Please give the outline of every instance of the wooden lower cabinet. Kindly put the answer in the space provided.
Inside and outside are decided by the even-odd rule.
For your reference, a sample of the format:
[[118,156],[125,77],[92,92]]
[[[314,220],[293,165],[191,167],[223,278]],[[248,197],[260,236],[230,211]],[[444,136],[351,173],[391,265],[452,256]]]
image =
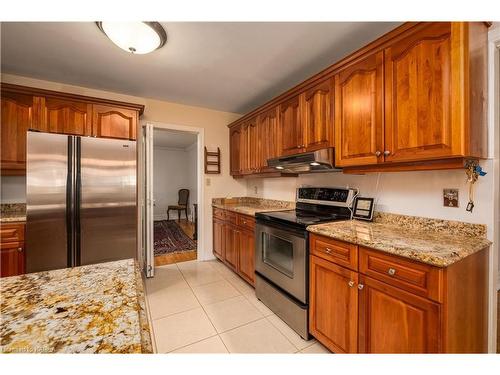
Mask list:
[[224,259],[227,265],[231,267],[233,270],[237,271],[238,267],[238,260],[240,240],[239,239],[239,231],[237,227],[228,223],[225,227],[224,234],[225,252]]
[[440,304],[428,300],[378,281],[368,277],[361,276],[359,281],[363,288],[359,293],[359,335],[358,352],[363,353],[440,353],[441,332],[440,325]]
[[[488,325],[488,247],[446,267],[441,268],[387,253],[344,242],[321,236],[311,234],[310,277],[310,333],[334,353],[487,353]],[[344,259],[318,250],[318,243],[331,248],[348,248],[359,253],[355,262],[346,263]]]
[[352,271],[328,261],[315,256],[310,256],[310,308],[309,313],[310,333],[331,350],[338,353],[357,353],[358,319],[358,291],[357,286],[358,276],[357,272]]
[[0,277],[4,277],[20,275],[25,273],[25,248],[24,239],[25,223],[10,223],[2,224],[0,228]]
[[254,286],[255,278],[255,267],[254,263],[255,245],[255,237],[254,233],[255,219],[250,216],[216,208],[214,208],[213,215],[213,251],[214,255],[228,266],[237,274],[250,284]]
[[238,270],[240,275],[250,283],[254,285],[255,279],[255,265],[254,261],[255,247],[255,235],[253,231],[245,230],[241,230],[239,233],[239,249]]

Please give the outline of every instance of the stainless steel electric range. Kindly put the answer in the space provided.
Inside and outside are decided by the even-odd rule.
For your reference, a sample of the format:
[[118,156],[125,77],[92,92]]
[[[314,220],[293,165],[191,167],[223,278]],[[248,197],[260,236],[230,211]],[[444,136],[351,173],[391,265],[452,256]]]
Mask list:
[[307,226],[320,223],[344,220],[348,220],[352,217],[350,209],[357,190],[347,188],[329,188],[308,187],[297,189],[296,210],[291,210],[256,213],[256,240],[255,263],[256,274],[255,291],[258,298],[302,337],[308,339],[308,334],[309,246]]

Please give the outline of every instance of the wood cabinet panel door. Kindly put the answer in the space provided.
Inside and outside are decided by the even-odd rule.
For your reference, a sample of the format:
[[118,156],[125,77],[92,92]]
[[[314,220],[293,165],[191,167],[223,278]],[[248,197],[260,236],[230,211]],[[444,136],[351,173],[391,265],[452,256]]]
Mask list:
[[258,172],[260,168],[260,154],[261,152],[260,147],[261,143],[259,139],[258,129],[257,124],[257,118],[254,118],[249,121],[248,126],[248,169],[250,173],[254,172]]
[[238,268],[238,257],[240,245],[239,236],[239,230],[233,225],[226,224],[224,227],[224,259],[227,265],[231,267],[236,272]]
[[245,123],[241,125],[240,135],[239,140],[240,138],[239,155],[239,168],[241,173],[248,173],[250,168],[249,140],[249,123]]
[[42,97],[41,100],[42,113],[41,122],[43,126],[53,133],[68,134],[88,136],[92,135],[92,120],[92,105],[87,103],[80,102],[48,97]]
[[213,251],[216,256],[223,261],[224,257],[224,240],[225,236],[224,227],[224,222],[215,218],[213,220]]
[[359,294],[359,309],[360,313],[359,328],[359,352],[364,353],[436,353],[440,351],[440,305],[397,288],[375,280],[369,277],[360,276],[360,284],[365,285]]
[[261,168],[266,168],[268,159],[279,157],[281,153],[280,132],[278,118],[278,108],[274,108],[259,115],[258,120],[258,124],[261,153],[260,154],[260,163]]
[[333,146],[333,137],[334,133],[333,128],[333,79],[329,78],[328,80],[324,81],[309,89],[305,92],[303,117],[306,131],[306,145],[307,151],[312,151],[323,148]]
[[136,138],[138,111],[103,105],[92,105],[93,116],[92,133],[94,136],[101,137],[125,139],[135,140]]
[[26,166],[26,133],[28,129],[35,128],[36,106],[34,97],[30,95],[6,92],[2,91],[1,98],[1,164],[2,174],[24,174]]
[[241,230],[239,236],[240,244],[238,264],[238,270],[241,276],[253,285],[255,281],[255,268],[254,264],[255,244],[255,236],[253,231]]
[[20,242],[12,242],[8,243],[0,243],[0,261],[1,267],[0,272],[0,276],[4,277],[20,275],[25,273],[25,258],[24,243]]
[[375,164],[382,160],[384,126],[383,121],[383,97],[384,93],[383,80],[383,52],[379,52],[353,64],[339,73],[335,77],[335,143],[336,165],[341,166],[351,166]]
[[282,149],[281,154],[284,155],[296,154],[302,152],[305,147],[303,133],[303,125],[301,121],[300,96],[298,95],[280,104],[279,118],[282,144]]
[[460,123],[455,129],[452,124],[452,89],[451,54],[452,44],[450,23],[434,23],[424,29],[414,33],[385,49],[385,107],[385,141],[386,161],[407,161],[452,156],[461,154],[461,134]]
[[358,325],[358,291],[357,286],[358,274],[352,271],[315,256],[310,256],[310,308],[309,312],[310,332],[322,343],[335,353],[357,353]]
[[240,146],[241,128],[242,127],[238,126],[230,129],[230,171],[231,175],[236,175],[240,173],[240,151],[241,153]]

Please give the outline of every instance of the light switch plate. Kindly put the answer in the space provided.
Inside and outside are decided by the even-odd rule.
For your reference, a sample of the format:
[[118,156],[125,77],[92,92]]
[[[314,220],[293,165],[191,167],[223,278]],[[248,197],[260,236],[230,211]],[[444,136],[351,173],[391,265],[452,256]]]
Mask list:
[[452,207],[456,208],[458,207],[459,191],[458,189],[443,189],[443,206],[448,207]]
[[206,178],[206,185],[207,187],[211,185],[211,179],[210,178]]

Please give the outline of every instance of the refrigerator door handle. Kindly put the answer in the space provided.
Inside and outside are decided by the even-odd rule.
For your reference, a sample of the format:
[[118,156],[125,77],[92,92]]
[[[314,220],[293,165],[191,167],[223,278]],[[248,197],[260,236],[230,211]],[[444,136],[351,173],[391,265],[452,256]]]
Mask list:
[[67,140],[67,154],[68,158],[67,169],[66,194],[66,221],[67,243],[67,267],[72,267],[74,258],[73,253],[73,245],[74,241],[73,234],[74,234],[73,227],[73,209],[72,205],[73,197],[73,181],[74,167],[73,163],[74,157],[74,150],[73,137],[68,135]]
[[81,265],[81,201],[81,137],[75,137],[76,142],[75,163],[75,185],[74,204],[75,210],[74,214],[75,226],[74,232],[75,240],[75,258],[74,265],[77,266]]

